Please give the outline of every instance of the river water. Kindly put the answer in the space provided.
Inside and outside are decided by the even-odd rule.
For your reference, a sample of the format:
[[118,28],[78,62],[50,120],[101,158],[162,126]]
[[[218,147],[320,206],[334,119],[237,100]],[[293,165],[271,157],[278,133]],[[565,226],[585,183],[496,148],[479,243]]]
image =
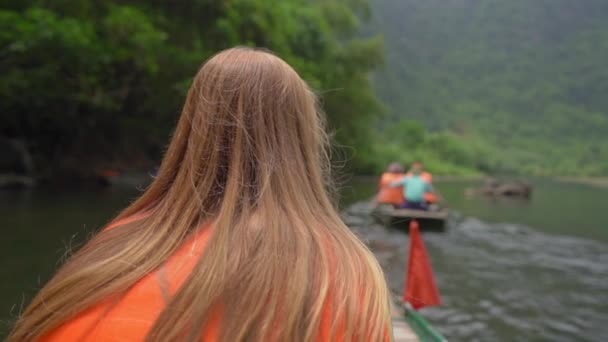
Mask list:
[[[443,301],[442,306],[422,310],[423,315],[449,339],[455,341],[608,341],[608,200],[608,190],[537,179],[533,197],[530,201],[512,200],[488,201],[482,198],[464,199],[464,188],[473,184],[461,182],[439,184],[442,193],[455,212],[445,233],[424,233],[424,239],[427,246]],[[407,234],[378,225],[369,215],[369,202],[357,201],[363,194],[371,196],[376,188],[367,181],[345,187],[344,192],[350,194],[343,213],[345,221],[371,246],[384,269],[390,286],[395,292],[402,293],[409,241]]]
[[[443,302],[441,307],[423,309],[422,313],[451,341],[608,341],[608,190],[581,185],[565,184],[542,179],[535,181],[535,193],[530,201],[489,201],[479,198],[467,199],[462,195],[471,182],[444,182],[437,185],[454,211],[446,233],[425,233],[424,237],[433,265]],[[67,249],[74,249],[92,232],[101,226],[137,195],[138,191],[121,189],[52,192],[48,190],[36,190],[32,192],[0,192],[0,226],[2,230],[0,268],[0,338],[5,334],[11,321],[36,290],[50,275]],[[398,293],[403,289],[409,237],[401,231],[385,228],[370,218],[368,198],[374,193],[375,183],[368,181],[353,181],[342,187],[343,217],[350,227],[369,244],[382,265],[391,288]]]

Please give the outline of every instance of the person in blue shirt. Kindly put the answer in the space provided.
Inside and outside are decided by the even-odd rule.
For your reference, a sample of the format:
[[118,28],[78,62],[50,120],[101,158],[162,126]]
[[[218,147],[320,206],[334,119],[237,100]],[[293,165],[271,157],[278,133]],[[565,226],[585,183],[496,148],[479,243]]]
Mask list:
[[404,192],[405,202],[399,207],[402,208],[425,210],[428,210],[428,205],[425,199],[425,193],[434,192],[433,188],[429,181],[422,176],[422,164],[416,161],[413,165],[410,173],[399,181],[391,183],[391,187],[395,187],[404,186]]

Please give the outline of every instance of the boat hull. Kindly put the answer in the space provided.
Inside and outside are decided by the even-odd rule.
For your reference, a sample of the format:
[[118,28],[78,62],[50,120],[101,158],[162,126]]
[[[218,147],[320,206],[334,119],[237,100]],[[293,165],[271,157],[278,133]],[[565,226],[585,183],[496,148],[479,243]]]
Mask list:
[[438,210],[427,210],[404,209],[395,209],[391,206],[381,205],[374,212],[374,216],[382,223],[387,226],[400,229],[408,229],[409,223],[413,220],[417,220],[421,229],[427,231],[444,231],[446,227],[446,223],[449,216],[449,210],[445,208]]
[[397,342],[448,342],[422,315],[412,308],[411,304],[401,302],[398,298],[392,302],[392,320],[394,341]]

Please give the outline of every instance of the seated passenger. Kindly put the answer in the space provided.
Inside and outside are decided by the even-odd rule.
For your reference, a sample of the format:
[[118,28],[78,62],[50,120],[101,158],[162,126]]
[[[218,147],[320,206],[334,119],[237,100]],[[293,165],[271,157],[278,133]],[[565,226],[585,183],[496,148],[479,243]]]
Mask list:
[[[415,162],[412,167],[410,172],[402,179],[391,183],[390,186],[394,188],[403,187],[403,193],[405,200],[401,203],[400,208],[427,210],[428,208],[427,198],[431,197],[436,198],[432,186],[428,180],[430,175],[429,173],[423,173],[423,167],[421,162]],[[423,176],[425,174],[428,176]]]
[[393,162],[388,167],[386,172],[384,172],[380,180],[379,189],[377,199],[378,204],[390,204],[394,206],[400,206],[404,201],[402,186],[395,187],[391,187],[391,184],[404,178],[405,175],[403,166],[399,163]]
[[[424,171],[424,166],[421,161],[417,161],[413,164],[412,169],[404,176],[412,176],[414,167],[416,167],[420,168],[420,175],[427,183],[432,184],[432,180],[433,178],[432,174],[426,171]],[[433,192],[426,192],[424,197],[427,204],[436,204],[438,203],[440,198],[439,197],[437,193]]]

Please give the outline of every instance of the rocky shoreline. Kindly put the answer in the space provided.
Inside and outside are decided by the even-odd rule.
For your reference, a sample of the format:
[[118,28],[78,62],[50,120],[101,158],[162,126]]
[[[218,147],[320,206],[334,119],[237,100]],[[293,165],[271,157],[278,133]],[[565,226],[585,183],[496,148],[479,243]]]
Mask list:
[[598,177],[555,177],[556,180],[563,182],[581,184],[604,188],[608,188],[608,176],[602,176]]
[[22,189],[34,187],[37,181],[32,177],[23,175],[13,174],[0,174],[0,189]]

